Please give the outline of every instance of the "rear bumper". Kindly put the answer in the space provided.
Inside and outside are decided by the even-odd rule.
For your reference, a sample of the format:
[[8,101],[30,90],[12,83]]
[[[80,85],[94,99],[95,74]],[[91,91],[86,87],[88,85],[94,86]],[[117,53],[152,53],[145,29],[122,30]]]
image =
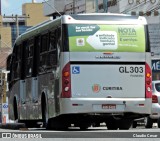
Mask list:
[[157,103],[153,103],[152,106],[150,118],[153,119],[158,119],[160,116],[160,105]]
[[[62,98],[60,101],[60,114],[69,114],[92,113],[96,113],[117,114],[129,113],[146,114],[151,114],[151,99],[139,98],[134,99],[132,98],[118,99],[120,98],[82,98]],[[101,105],[108,104],[116,105],[116,108],[114,109],[103,109]]]

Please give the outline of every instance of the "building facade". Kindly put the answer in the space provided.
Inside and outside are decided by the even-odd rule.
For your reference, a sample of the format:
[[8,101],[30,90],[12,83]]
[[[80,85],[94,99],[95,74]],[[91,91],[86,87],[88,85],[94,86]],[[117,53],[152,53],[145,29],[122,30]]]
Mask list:
[[3,18],[0,14],[0,49],[4,47],[11,47],[11,27],[4,27],[3,24]]
[[[26,31],[27,28],[31,28],[30,27],[45,21],[50,19],[49,18],[49,17],[44,16],[43,13],[43,4],[41,3],[25,3],[22,7],[22,15],[0,15],[0,107],[1,105],[2,98],[4,98],[4,93],[6,92],[5,87],[4,79],[2,76],[5,74],[3,73],[6,69],[6,60],[8,56],[12,51],[12,48],[17,37],[19,35]],[[1,110],[1,107],[0,109]],[[1,114],[1,111],[0,112]]]
[[[41,3],[26,3],[22,5],[22,15],[0,15],[0,21],[1,25],[0,26],[1,44],[1,48],[8,47],[12,47],[17,37],[19,35],[26,31],[27,28],[31,28],[30,27],[45,21],[49,19],[49,17],[44,16],[43,11],[43,4]],[[18,31],[18,35],[17,34]]]
[[36,25],[47,20],[49,20],[49,17],[44,16],[43,11],[43,4],[41,3],[25,3],[27,4],[23,4],[22,9],[22,15],[27,17],[29,18],[25,18],[25,26],[30,26],[28,27]]

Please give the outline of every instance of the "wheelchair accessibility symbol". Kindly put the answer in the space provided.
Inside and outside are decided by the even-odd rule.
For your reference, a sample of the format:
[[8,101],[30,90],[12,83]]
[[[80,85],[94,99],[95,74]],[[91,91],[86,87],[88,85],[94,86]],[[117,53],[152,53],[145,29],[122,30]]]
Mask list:
[[80,72],[80,67],[78,66],[73,66],[72,69],[72,74],[79,74]]

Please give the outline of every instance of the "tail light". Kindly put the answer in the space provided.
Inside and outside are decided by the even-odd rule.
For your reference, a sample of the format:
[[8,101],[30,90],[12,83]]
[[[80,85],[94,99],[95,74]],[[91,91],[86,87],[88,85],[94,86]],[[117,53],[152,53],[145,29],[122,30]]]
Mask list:
[[158,103],[158,97],[156,95],[152,95],[152,103]]
[[70,98],[71,96],[71,83],[70,68],[70,63],[67,63],[63,69],[62,72],[62,93],[61,97],[64,98]]
[[145,79],[146,83],[145,81],[146,94],[146,98],[152,98],[152,77],[151,73],[152,75],[151,71],[152,72],[150,67],[146,62],[145,67]]

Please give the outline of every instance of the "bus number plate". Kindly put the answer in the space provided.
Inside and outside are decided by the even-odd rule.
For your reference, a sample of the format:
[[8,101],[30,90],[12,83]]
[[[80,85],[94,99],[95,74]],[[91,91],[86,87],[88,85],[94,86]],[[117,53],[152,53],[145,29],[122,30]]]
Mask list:
[[116,105],[114,104],[103,104],[102,107],[102,109],[116,109]]

